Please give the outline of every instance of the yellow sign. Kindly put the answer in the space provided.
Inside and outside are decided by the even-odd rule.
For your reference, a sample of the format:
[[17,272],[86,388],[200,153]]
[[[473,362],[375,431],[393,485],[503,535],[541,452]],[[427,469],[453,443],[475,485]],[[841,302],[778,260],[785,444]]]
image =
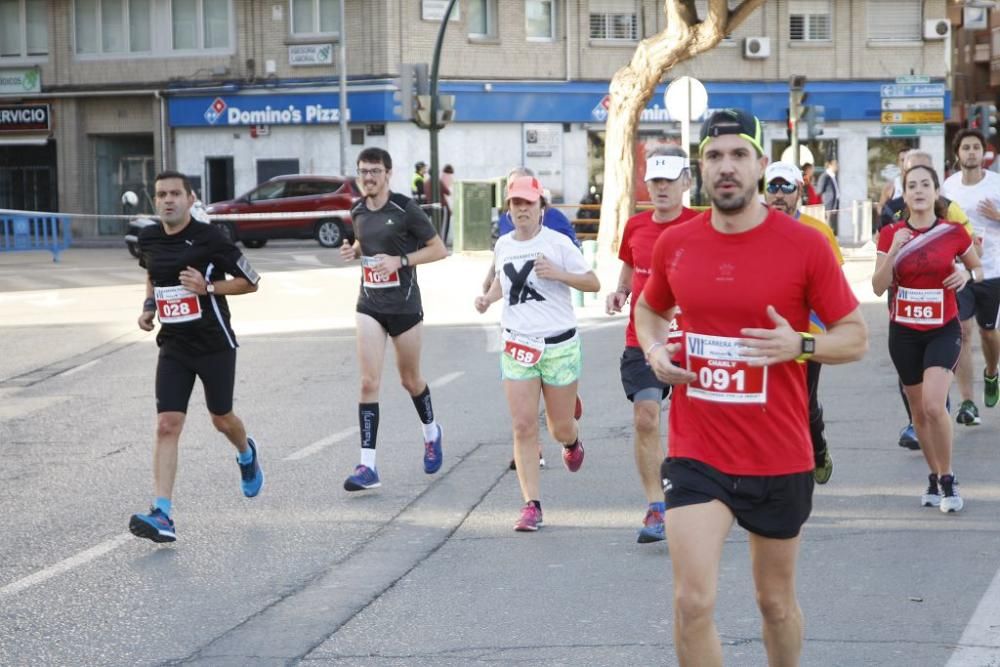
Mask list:
[[926,111],[883,111],[881,115],[881,123],[927,123],[944,122],[944,110],[928,110]]

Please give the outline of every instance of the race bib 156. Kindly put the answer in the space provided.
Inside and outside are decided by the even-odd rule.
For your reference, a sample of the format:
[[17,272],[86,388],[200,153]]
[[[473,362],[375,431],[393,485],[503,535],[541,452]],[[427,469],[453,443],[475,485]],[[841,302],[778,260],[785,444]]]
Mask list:
[[894,321],[901,323],[924,325],[943,325],[943,305],[944,289],[914,289],[899,287],[896,292],[895,305],[896,305]]

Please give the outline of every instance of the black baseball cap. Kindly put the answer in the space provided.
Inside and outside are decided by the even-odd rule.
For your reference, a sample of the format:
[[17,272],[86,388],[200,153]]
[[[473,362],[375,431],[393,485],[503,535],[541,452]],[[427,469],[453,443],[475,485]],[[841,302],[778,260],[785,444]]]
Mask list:
[[706,120],[701,129],[699,144],[699,153],[703,152],[705,146],[710,139],[722,135],[735,134],[749,141],[756,149],[760,155],[764,154],[762,143],[762,129],[760,121],[753,115],[740,109],[731,108],[716,111]]

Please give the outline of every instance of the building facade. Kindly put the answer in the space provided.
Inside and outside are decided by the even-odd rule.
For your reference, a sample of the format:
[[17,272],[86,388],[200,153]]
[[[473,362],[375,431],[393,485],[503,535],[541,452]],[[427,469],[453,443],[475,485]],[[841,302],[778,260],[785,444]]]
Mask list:
[[[231,198],[273,175],[292,172],[351,173],[357,153],[368,144],[384,147],[395,157],[393,188],[406,192],[414,161],[428,161],[428,134],[406,119],[409,102],[399,100],[400,74],[409,63],[429,63],[447,0],[344,0],[345,23],[340,26],[340,0],[0,0],[0,207],[116,214],[123,189],[147,189],[156,170],[172,166],[194,176],[206,202]],[[666,27],[659,0],[459,0],[445,35],[441,61],[441,93],[455,96],[455,119],[440,134],[440,162],[453,164],[458,180],[494,178],[518,163],[534,167],[557,200],[578,201],[603,175],[603,135],[608,81],[630,58],[638,42]],[[802,139],[818,165],[839,157],[842,201],[872,197],[881,186],[881,171],[901,145],[921,145],[944,166],[943,136],[901,135],[882,124],[882,91],[902,76],[923,76],[936,85],[947,76],[946,0],[769,0],[714,50],[675,67],[667,76],[693,75],[706,84],[709,109],[743,105],[765,120],[767,149],[778,159],[787,144],[788,79],[794,75],[806,75],[807,105],[825,106],[824,132],[815,142]],[[662,102],[666,79],[643,114],[640,144],[679,140],[680,130]],[[337,48],[342,35],[346,44],[348,134],[340,137]],[[112,222],[95,227],[94,235],[119,233]],[[347,165],[340,165],[341,139],[347,144]]]

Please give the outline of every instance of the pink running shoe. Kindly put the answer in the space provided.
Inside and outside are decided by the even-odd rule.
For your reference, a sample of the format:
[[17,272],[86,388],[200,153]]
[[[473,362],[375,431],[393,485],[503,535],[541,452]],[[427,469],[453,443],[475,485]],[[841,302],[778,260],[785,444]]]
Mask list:
[[537,531],[539,527],[543,525],[542,511],[531,502],[527,502],[523,507],[519,518],[514,527],[514,530],[520,532],[533,532]]
[[570,472],[575,472],[579,470],[582,465],[584,458],[584,449],[581,441],[577,440],[574,446],[563,446],[563,460],[566,467]]

